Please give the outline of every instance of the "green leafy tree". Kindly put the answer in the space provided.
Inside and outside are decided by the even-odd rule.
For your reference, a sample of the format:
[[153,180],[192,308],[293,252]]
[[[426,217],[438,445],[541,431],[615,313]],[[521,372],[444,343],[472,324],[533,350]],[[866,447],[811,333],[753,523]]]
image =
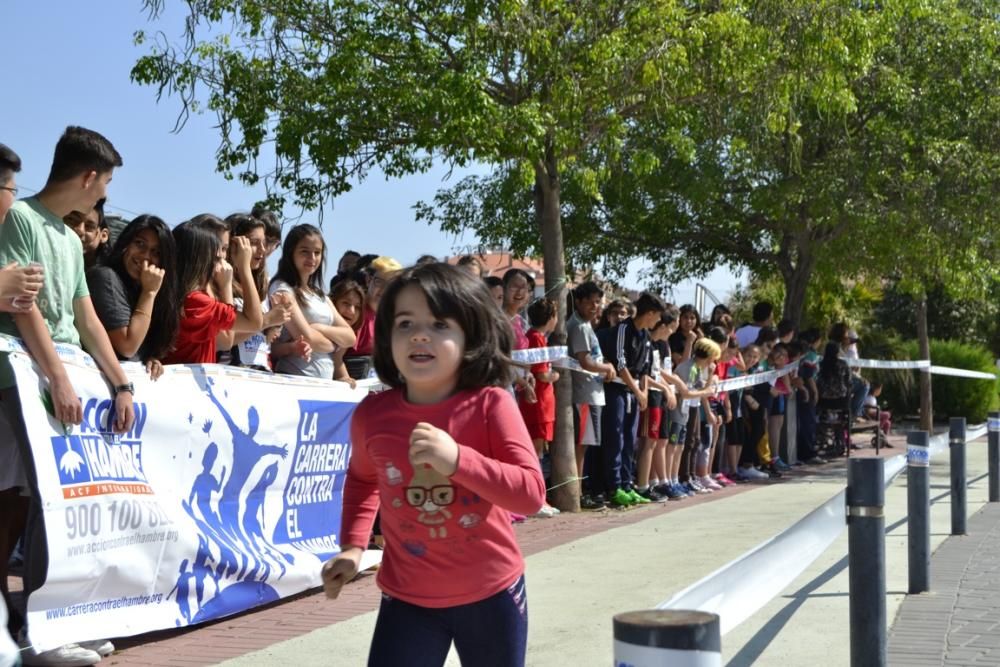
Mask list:
[[[658,138],[664,146],[688,144],[682,128],[696,115],[684,105],[722,84],[708,78],[721,72],[731,81],[742,65],[747,25],[738,3],[679,3],[672,0],[475,0],[464,2],[389,0],[186,0],[189,11],[183,42],[176,47],[161,35],[133,68],[133,79],[180,99],[184,113],[206,110],[218,117],[221,139],[217,155],[219,171],[252,183],[263,177],[280,201],[285,193],[296,205],[314,209],[375,167],[394,177],[426,169],[436,160],[459,166],[475,162],[491,165],[502,188],[504,232],[495,238],[513,238],[519,248],[543,254],[547,289],[560,307],[556,343],[564,341],[564,184],[594,197],[612,172],[607,165],[622,161],[629,132],[658,118],[678,121]],[[565,483],[575,475],[569,381],[565,376],[559,383],[553,461],[557,505],[567,510],[578,507],[578,485]],[[263,174],[258,162],[265,143],[273,148],[274,166]],[[165,1],[145,0],[155,18]]]
[[822,284],[838,284],[845,278],[877,279],[894,273],[905,256],[925,269],[928,252],[975,250],[962,261],[953,251],[948,271],[954,274],[991,255],[983,246],[984,232],[996,223],[990,201],[1000,184],[997,156],[997,2],[894,0],[880,3],[794,0],[748,3],[744,14],[760,43],[742,75],[750,83],[728,95],[709,95],[692,101],[699,119],[684,128],[686,143],[663,141],[677,125],[669,120],[635,126],[616,173],[605,179],[599,197],[575,200],[564,218],[596,240],[589,256],[649,257],[667,279],[702,273],[722,263],[747,267],[754,275],[778,275],[784,284],[784,315],[798,322],[804,313],[807,286],[818,273]]

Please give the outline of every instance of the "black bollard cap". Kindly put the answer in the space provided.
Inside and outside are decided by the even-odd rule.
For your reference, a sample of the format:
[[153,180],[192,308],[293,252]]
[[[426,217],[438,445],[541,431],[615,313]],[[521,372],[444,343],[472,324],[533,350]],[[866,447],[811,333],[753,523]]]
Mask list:
[[718,615],[705,612],[684,610],[648,610],[621,613],[614,616],[613,620],[615,640],[634,645],[686,651],[721,652],[720,620]]

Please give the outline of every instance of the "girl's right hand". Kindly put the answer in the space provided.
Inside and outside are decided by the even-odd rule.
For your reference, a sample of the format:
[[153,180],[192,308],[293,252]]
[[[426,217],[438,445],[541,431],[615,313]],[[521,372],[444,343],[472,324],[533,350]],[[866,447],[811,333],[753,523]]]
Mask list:
[[15,261],[0,269],[0,300],[14,299],[28,301],[27,308],[12,307],[15,312],[29,310],[42,286],[44,279],[44,272],[42,266],[37,264],[19,267]]
[[281,326],[288,322],[291,318],[291,305],[284,301],[273,305],[271,309],[264,314],[264,329]]
[[248,237],[244,236],[233,236],[230,241],[230,257],[234,265],[249,270],[252,256],[252,251]]
[[312,350],[311,346],[304,336],[300,336],[293,344],[293,354],[303,358],[308,363],[311,358],[311,354]]
[[140,286],[142,291],[146,293],[157,294],[161,286],[165,274],[164,270],[144,260],[140,275]]
[[233,267],[229,262],[224,259],[217,260],[213,274],[213,280],[216,286],[221,288],[231,284],[233,279]]
[[321,571],[324,592],[329,599],[336,599],[344,585],[350,581],[357,575],[363,550],[357,547],[348,547],[335,557],[324,564]]

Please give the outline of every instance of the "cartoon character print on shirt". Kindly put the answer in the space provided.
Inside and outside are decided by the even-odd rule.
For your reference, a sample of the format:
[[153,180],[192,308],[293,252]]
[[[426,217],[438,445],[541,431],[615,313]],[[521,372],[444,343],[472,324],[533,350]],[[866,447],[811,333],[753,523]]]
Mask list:
[[448,508],[455,500],[455,488],[446,477],[427,465],[419,465],[415,469],[408,485],[404,488],[406,501],[408,505],[418,510],[416,521],[428,527],[430,539],[447,538],[446,522],[453,517]]

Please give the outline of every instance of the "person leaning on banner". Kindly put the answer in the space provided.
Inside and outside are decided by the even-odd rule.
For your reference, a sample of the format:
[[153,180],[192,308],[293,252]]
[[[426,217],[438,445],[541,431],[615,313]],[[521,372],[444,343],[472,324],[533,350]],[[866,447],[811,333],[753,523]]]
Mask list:
[[172,345],[179,326],[179,303],[176,291],[176,267],[174,242],[168,226],[159,217],[143,214],[129,223],[118,238],[104,265],[91,268],[86,275],[95,309],[120,361],[144,361],[154,381],[163,373],[161,361]]
[[[54,342],[82,346],[90,353],[114,389],[114,432],[123,433],[130,429],[134,420],[132,395],[134,390],[118,361],[107,334],[95,312],[84,275],[84,259],[80,240],[62,220],[72,210],[91,210],[105,195],[115,167],[123,165],[121,157],[108,140],[94,131],[70,126],[58,141],[49,177],[43,189],[35,196],[13,204],[0,231],[0,266],[14,262],[26,266],[35,261],[45,267],[44,284],[35,303],[18,304],[11,315],[0,315],[0,333],[21,337],[48,382],[55,420],[74,425],[82,421],[82,405],[55,350]],[[24,606],[16,611],[23,614],[29,598],[45,582],[48,560],[41,501],[12,368],[5,356],[0,363],[0,489],[18,488],[32,496],[27,506],[18,499],[5,494],[0,514],[18,520],[14,513],[27,511],[24,541]],[[22,616],[20,639],[25,665],[93,664],[114,649],[109,642],[97,642],[82,646],[71,644],[40,653],[29,646]],[[0,553],[5,568],[10,553]]]

